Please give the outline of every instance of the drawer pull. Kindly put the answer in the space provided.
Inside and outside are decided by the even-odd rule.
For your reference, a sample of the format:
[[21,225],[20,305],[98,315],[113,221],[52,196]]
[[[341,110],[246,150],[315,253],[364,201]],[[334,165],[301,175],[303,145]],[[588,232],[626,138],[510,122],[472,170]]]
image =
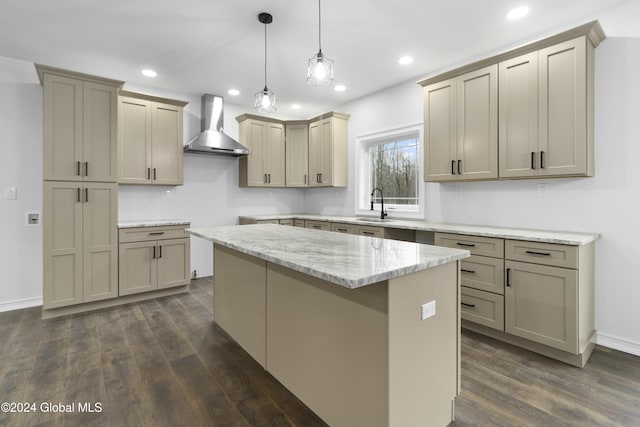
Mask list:
[[527,254],[543,256],[551,256],[551,253],[541,252],[527,250],[526,252]]
[[470,304],[463,302],[461,302],[461,305],[468,307],[472,307],[471,308],[475,307],[475,304]]
[[452,160],[451,163],[451,174],[454,175],[455,175],[455,160]]
[[156,259],[156,248],[157,247],[153,246],[153,257],[151,258]]
[[475,274],[475,270],[463,269],[461,269],[461,271],[466,273]]
[[531,169],[534,170],[535,168],[535,152],[531,152]]
[[510,275],[511,270],[512,269],[508,268],[506,270],[506,286],[510,287],[511,286]]
[[544,157],[545,152],[544,151],[540,151],[540,168],[543,169],[545,168]]
[[157,258],[162,258],[162,247],[160,244],[159,249],[159,257]]
[[461,160],[457,160],[457,172],[459,175],[462,174],[461,171]]
[[77,161],[77,176],[81,176],[81,162],[79,161]]
[[362,234],[367,235],[374,235],[375,233],[367,231],[362,231]]
[[337,228],[337,231],[342,232],[347,232],[348,230],[344,228]]
[[149,235],[162,235],[166,232],[163,231],[159,231],[161,232],[149,232]]
[[475,247],[475,244],[473,244],[457,242],[456,244],[460,246],[467,247]]

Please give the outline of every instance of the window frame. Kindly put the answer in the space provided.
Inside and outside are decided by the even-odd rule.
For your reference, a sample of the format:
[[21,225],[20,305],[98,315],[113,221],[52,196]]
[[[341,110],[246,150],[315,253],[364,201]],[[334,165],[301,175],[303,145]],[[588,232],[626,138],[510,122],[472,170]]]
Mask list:
[[425,199],[423,173],[423,124],[414,124],[361,135],[356,137],[356,186],[355,209],[356,215],[372,216],[380,213],[381,207],[379,203],[374,204],[375,213],[370,210],[371,176],[371,169],[370,150],[371,146],[411,138],[415,138],[417,142],[417,159],[418,205],[385,204],[385,209],[391,218],[423,219],[425,214]]

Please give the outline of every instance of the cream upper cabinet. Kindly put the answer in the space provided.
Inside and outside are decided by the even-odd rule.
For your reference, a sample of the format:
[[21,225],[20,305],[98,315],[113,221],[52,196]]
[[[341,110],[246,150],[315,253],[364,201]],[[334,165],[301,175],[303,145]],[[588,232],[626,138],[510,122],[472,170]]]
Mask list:
[[44,181],[43,232],[44,259],[43,264],[43,284],[44,308],[48,309],[118,297],[118,290],[117,184],[113,183],[77,183],[65,181]]
[[450,79],[424,87],[425,138],[425,155],[424,159],[425,181],[442,181],[498,178],[497,143],[497,96],[498,92],[497,81],[497,65],[491,65]]
[[311,120],[309,124],[309,187],[346,187],[348,178],[348,115],[340,113],[333,112]]
[[241,143],[249,148],[250,154],[239,159],[240,187],[285,187],[285,127],[282,122],[262,120],[248,115],[244,115],[237,118],[240,124],[239,134]]
[[116,157],[117,149],[117,91],[122,82],[109,80],[38,65],[36,67],[44,87],[43,104],[44,108],[43,133],[43,180],[116,182],[117,176]]
[[308,187],[308,182],[309,136],[309,125],[305,122],[300,123],[287,123],[285,127],[286,143],[285,151],[286,153],[286,187]]
[[544,176],[593,176],[593,48],[584,36],[577,38],[505,61],[500,64],[500,112],[499,116],[500,136],[500,176],[506,178]]
[[186,102],[178,101],[121,91],[121,95],[118,99],[118,115],[119,119],[118,130],[118,183],[126,184],[183,185],[183,108]]

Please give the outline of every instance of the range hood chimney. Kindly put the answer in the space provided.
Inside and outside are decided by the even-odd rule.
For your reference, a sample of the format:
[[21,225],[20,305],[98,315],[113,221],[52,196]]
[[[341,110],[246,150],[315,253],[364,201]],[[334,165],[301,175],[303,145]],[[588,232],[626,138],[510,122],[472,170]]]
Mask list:
[[224,97],[207,94],[201,96],[201,133],[184,146],[184,152],[234,156],[236,157],[246,155],[250,153],[249,149],[227,135],[223,131],[224,105]]

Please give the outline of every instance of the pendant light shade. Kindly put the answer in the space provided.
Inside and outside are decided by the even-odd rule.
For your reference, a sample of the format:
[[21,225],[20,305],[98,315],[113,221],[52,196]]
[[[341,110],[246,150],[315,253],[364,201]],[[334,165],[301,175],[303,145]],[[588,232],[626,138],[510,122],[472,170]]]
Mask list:
[[265,32],[265,37],[264,74],[264,89],[255,93],[255,101],[254,106],[257,111],[263,113],[269,113],[277,111],[276,100],[276,96],[272,91],[268,89],[267,84],[267,24],[271,23],[273,19],[271,14],[267,13],[261,13],[257,16],[259,21],[264,24]]
[[331,84],[334,78],[333,60],[327,57],[322,53],[321,44],[321,17],[320,0],[318,0],[319,20],[318,18],[319,38],[319,49],[318,53],[308,60],[307,73],[307,83],[316,86],[327,86]]

